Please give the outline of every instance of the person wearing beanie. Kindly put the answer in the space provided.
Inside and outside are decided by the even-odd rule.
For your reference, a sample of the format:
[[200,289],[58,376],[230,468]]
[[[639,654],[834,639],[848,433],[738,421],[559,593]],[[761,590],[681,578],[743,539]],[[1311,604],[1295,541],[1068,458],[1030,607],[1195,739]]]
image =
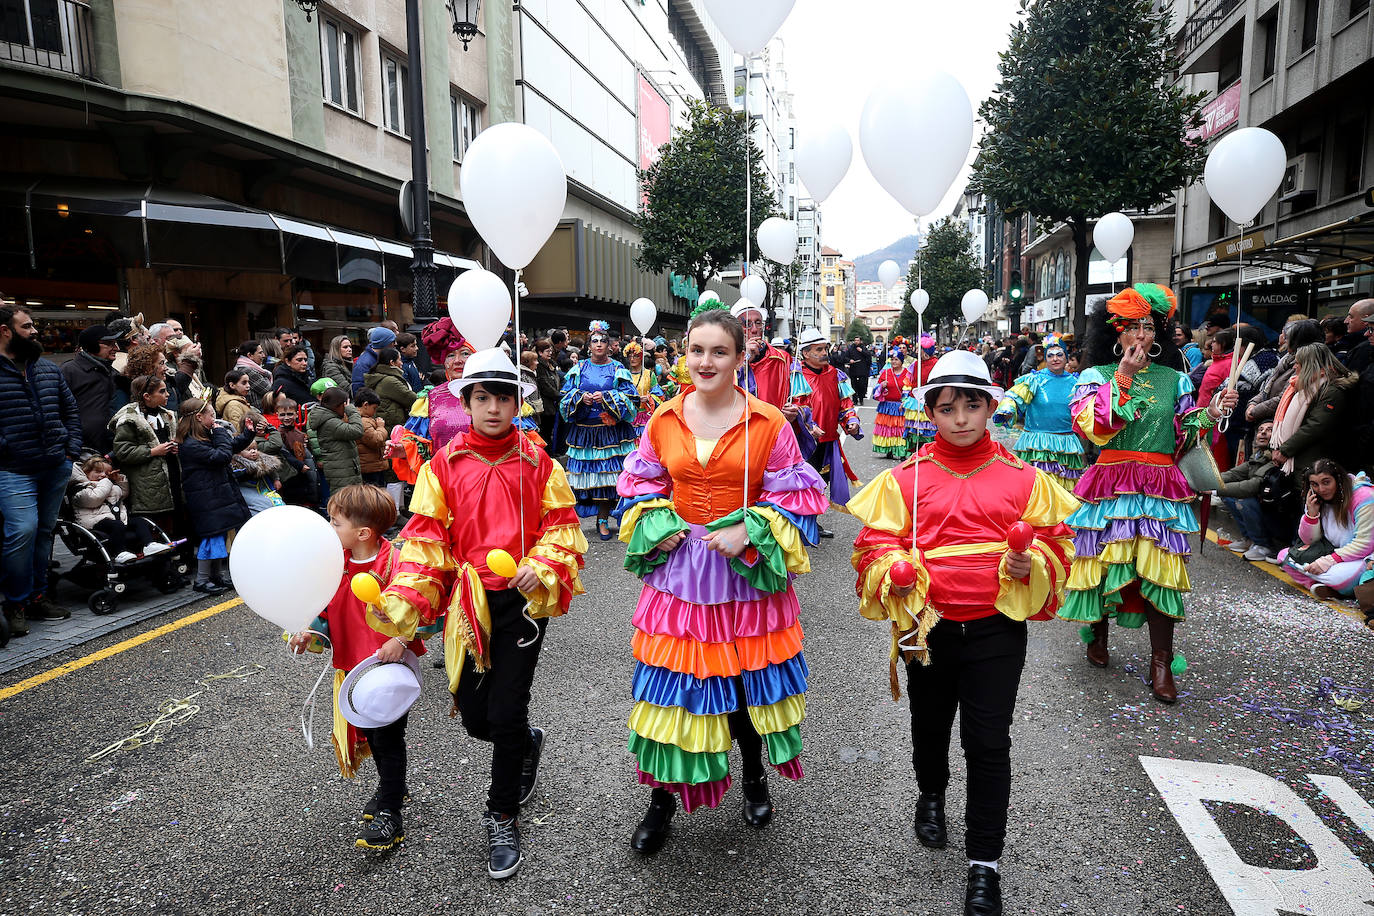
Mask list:
[[365,385],[365,376],[375,368],[378,362],[378,354],[382,349],[395,346],[396,333],[385,326],[378,326],[371,329],[368,334],[368,346],[354,361],[351,378],[351,390],[350,395],[355,394]]
[[113,403],[116,390],[115,372],[112,361],[118,350],[119,333],[106,326],[96,325],[82,330],[78,337],[78,351],[75,357],[61,366],[61,372],[76,401],[82,429],[82,441],[86,448],[104,454],[112,447],[112,435],[108,425],[114,411]]

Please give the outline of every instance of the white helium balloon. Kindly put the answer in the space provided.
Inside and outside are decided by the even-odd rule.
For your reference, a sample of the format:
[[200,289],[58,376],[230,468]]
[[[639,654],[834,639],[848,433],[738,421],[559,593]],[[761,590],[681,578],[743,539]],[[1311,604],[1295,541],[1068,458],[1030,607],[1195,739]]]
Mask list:
[[698,306],[699,306],[709,301],[722,301],[717,292],[708,289],[700,293],[698,300]]
[[935,211],[969,157],[973,134],[973,110],[966,91],[955,77],[941,71],[917,78],[910,78],[879,86],[870,93],[864,105],[860,124],[860,146],[869,170],[884,190],[914,216],[925,216]]
[[973,289],[966,292],[962,298],[961,309],[966,322],[971,323],[978,320],[985,312],[989,303],[988,295],[982,289]]
[[767,292],[767,284],[761,276],[752,274],[743,279],[740,286],[741,297],[755,303],[761,303],[766,302]]
[[655,304],[649,298],[638,298],[630,305],[630,314],[631,320],[641,334],[647,334],[656,321],[657,311]]
[[[252,611],[281,628],[293,633],[303,629],[326,607],[340,586],[344,572],[343,549],[330,523],[317,513],[301,506],[274,506],[253,517],[238,530],[229,558],[230,573],[239,596]],[[292,557],[292,563],[282,563],[283,557]]]
[[795,4],[795,0],[705,0],[705,5],[712,20],[736,52],[745,55],[761,51],[776,34]]
[[496,347],[512,316],[512,301],[510,291],[499,276],[480,268],[474,268],[459,274],[450,287],[448,297],[449,315],[458,331],[479,351]]
[[844,177],[852,162],[853,145],[850,136],[841,124],[829,124],[818,129],[813,133],[804,133],[798,142],[795,154],[796,170],[810,195],[818,203],[824,202]]
[[896,284],[901,277],[901,270],[898,264],[893,260],[884,260],[879,266],[878,271],[878,278],[885,288],[889,290]]
[[1093,244],[1108,262],[1115,263],[1123,257],[1131,246],[1134,235],[1134,227],[1129,217],[1119,211],[1106,214],[1097,222],[1093,232]]
[[920,287],[911,292],[907,299],[909,303],[918,315],[922,315],[929,304],[929,293]]
[[1279,188],[1286,166],[1286,154],[1282,141],[1273,133],[1263,128],[1247,127],[1232,132],[1219,141],[1208,156],[1204,174],[1205,187],[1213,201],[1236,224],[1243,225],[1252,221]]
[[778,217],[770,217],[761,224],[757,232],[758,249],[769,259],[785,266],[790,264],[796,258],[798,238],[796,222]]
[[559,223],[566,200],[567,178],[561,158],[552,143],[534,128],[513,121],[493,125],[477,135],[466,152],[459,173],[464,207],[475,228],[501,262],[512,269],[522,269],[534,259]]

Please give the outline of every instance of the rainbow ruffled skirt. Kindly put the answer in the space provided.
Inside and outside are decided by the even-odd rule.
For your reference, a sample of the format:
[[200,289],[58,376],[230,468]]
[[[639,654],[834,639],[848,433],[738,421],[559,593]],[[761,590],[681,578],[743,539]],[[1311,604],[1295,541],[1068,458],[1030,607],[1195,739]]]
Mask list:
[[906,438],[905,421],[905,411],[900,401],[879,401],[877,407],[876,417],[873,432],[873,446],[875,454],[904,458],[909,454]]
[[573,423],[569,429],[567,436],[568,457],[566,467],[568,481],[577,498],[576,512],[580,516],[597,515],[598,503],[617,503],[616,485],[626,457],[634,448],[636,439],[634,428],[621,420],[613,425]]

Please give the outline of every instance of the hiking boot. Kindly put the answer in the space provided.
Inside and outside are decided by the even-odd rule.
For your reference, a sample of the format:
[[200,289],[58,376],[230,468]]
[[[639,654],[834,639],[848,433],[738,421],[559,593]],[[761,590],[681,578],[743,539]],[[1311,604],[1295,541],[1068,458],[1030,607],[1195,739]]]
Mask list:
[[541,728],[531,726],[529,730],[530,734],[530,745],[522,764],[520,786],[519,805],[523,806],[529,802],[537,788],[542,751],[545,741],[545,731]]
[[28,635],[29,631],[24,605],[20,603],[5,602],[3,614],[7,622],[8,637],[16,638]]
[[71,618],[71,611],[56,604],[45,594],[39,594],[30,598],[25,609],[25,613],[28,620],[59,620]]
[[489,843],[488,874],[492,879],[504,879],[512,876],[518,871],[523,859],[520,844],[520,833],[517,819],[513,816],[503,817],[495,812],[487,811],[482,818],[482,823],[487,830]]
[[[362,821],[370,821],[374,819],[381,805],[379,792],[373,795],[364,808],[361,817]],[[403,807],[409,804],[411,800],[408,790],[403,790],[400,806]]]
[[355,844],[356,847],[373,850],[391,850],[405,839],[400,811],[384,808],[376,811],[371,819],[366,821]]

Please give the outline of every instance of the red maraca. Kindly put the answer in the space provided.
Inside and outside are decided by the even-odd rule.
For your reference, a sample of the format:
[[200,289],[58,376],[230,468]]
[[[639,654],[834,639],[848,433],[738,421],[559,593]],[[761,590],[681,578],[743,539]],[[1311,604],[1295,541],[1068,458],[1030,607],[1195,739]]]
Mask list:
[[1023,553],[1029,549],[1034,538],[1033,528],[1026,521],[1017,521],[1009,527],[1006,538],[1009,549],[1014,552]]
[[889,574],[892,584],[897,587],[905,589],[914,586],[916,579],[915,571],[911,563],[904,560],[894,563],[890,569]]

